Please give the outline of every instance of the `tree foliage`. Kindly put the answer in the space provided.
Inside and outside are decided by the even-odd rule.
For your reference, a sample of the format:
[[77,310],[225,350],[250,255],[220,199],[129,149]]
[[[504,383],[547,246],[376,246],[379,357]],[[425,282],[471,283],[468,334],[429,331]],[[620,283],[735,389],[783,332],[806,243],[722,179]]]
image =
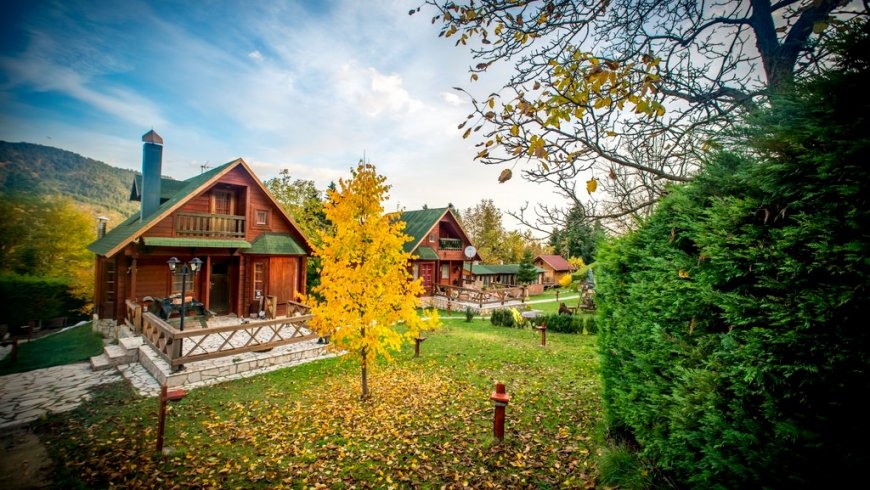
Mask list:
[[323,209],[323,192],[316,188],[314,181],[301,179],[292,179],[288,169],[282,169],[278,176],[264,181],[264,185],[292,218],[306,236],[312,241],[319,240],[321,233],[327,229],[329,225]]
[[584,207],[573,206],[565,217],[565,226],[555,228],[550,236],[549,242],[555,253],[564,257],[581,259],[585,264],[594,262],[598,243],[604,239],[606,234],[600,222],[590,222],[587,218]]
[[484,263],[518,263],[527,249],[535,253],[543,253],[543,248],[529,230],[522,232],[516,230],[506,231],[502,223],[502,211],[496,207],[491,199],[482,199],[478,204],[462,212],[460,221],[469,238],[476,248]]
[[636,231],[608,246],[600,259],[598,296],[605,407],[610,430],[636,442],[644,455],[678,486],[740,488],[803,488],[848,486],[862,477],[870,458],[864,444],[870,434],[863,396],[870,387],[870,336],[866,327],[870,297],[870,244],[866,232],[870,223],[870,172],[866,163],[870,157],[870,105],[864,95],[870,83],[870,33],[866,23],[844,43],[837,43],[837,68],[808,84],[799,83],[795,94],[775,97],[772,107],[753,116],[749,130],[715,158],[693,184],[673,190],[648,221]]
[[534,263],[534,257],[530,249],[526,249],[523,254],[522,259],[519,264],[519,268],[516,277],[518,282],[522,284],[529,284],[535,282],[538,278],[537,268]]
[[337,190],[331,192],[324,208],[325,216],[334,226],[314,244],[314,254],[321,259],[321,283],[314,289],[323,299],[307,298],[314,317],[310,325],[322,336],[329,336],[333,349],[350,351],[361,364],[362,399],[369,396],[367,373],[377,357],[391,358],[391,352],[399,349],[403,343],[419,336],[421,329],[438,327],[438,316],[433,309],[426,323],[417,314],[418,296],[423,293],[422,280],[412,280],[408,265],[411,255],[403,250],[403,244],[412,239],[403,233],[404,223],[384,213],[383,204],[389,188],[384,177],[377,174],[374,165],[360,163],[352,173],[351,180],[340,179]]
[[78,209],[69,198],[46,198],[16,194],[0,194],[0,247],[0,272],[11,272],[16,274],[60,278],[71,288],[74,296],[91,301],[93,290],[93,255],[85,247],[95,239],[95,224],[87,213]]
[[[619,226],[634,227],[633,217],[646,215],[671,182],[690,181],[717,131],[773,93],[787,89],[798,79],[823,67],[829,53],[816,42],[844,17],[867,14],[867,5],[837,0],[749,1],[712,3],[645,0],[614,0],[579,2],[572,0],[480,0],[474,1],[428,0],[437,13],[431,20],[441,24],[441,35],[469,48],[477,63],[469,69],[472,82],[499,63],[513,63],[513,73],[499,92],[472,99],[473,111],[459,127],[465,139],[483,129],[476,158],[486,164],[510,164],[527,160],[522,176],[534,182],[550,183],[568,202],[568,208],[585,205],[588,217],[609,218]],[[539,226],[565,225],[565,210],[540,205],[532,217],[518,211],[517,217],[530,224],[537,219]],[[499,181],[509,179],[512,171],[504,169]]]

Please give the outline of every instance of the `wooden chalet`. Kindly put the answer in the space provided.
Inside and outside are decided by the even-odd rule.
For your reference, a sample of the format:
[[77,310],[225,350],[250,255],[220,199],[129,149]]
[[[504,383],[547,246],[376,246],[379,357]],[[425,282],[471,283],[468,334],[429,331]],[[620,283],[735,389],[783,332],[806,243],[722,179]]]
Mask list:
[[[517,275],[520,268],[520,264],[516,264],[481,264],[465,265],[466,273],[472,277],[471,286],[479,288],[494,286],[518,286]],[[540,267],[536,267],[537,279],[529,285],[529,294],[538,294],[543,291],[543,276],[546,271]]]
[[[413,257],[411,264],[414,279],[421,277],[427,294],[432,294],[435,285],[463,286],[463,264],[470,259],[464,255],[465,247],[473,245],[456,218],[452,208],[442,208],[407,211],[401,213],[400,219],[405,222],[405,233],[411,236],[412,240],[405,244],[405,251],[411,253]],[[476,254],[471,260],[480,260],[480,255]]]
[[569,275],[577,269],[560,255],[541,255],[535,258],[535,266],[544,269],[543,280],[544,284],[549,284],[558,283],[565,275]]
[[248,315],[253,303],[262,309],[266,298],[273,300],[277,316],[286,313],[287,303],[306,291],[307,258],[312,251],[307,239],[242,159],[237,159],[184,181],[161,178],[163,140],[153,130],[143,136],[143,175],[134,178],[130,199],[141,202],[141,209],[87,247],[96,254],[95,311],[99,317],[121,321],[124,317],[126,300],[141,303],[144,297],[163,298],[181,294],[182,274],[171,274],[167,261],[174,256],[184,264],[198,257],[203,262],[199,272],[189,275],[184,294],[216,314]]

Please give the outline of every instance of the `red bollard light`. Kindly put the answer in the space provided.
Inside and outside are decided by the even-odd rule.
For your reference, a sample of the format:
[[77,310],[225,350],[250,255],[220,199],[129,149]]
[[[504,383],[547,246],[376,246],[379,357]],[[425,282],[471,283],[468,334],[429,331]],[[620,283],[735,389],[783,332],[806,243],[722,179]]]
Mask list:
[[419,357],[420,355],[420,344],[428,338],[425,337],[419,337],[415,338],[415,357]]
[[161,393],[159,397],[159,414],[158,423],[157,446],[157,452],[162,453],[163,449],[165,422],[167,401],[177,401],[182,399],[186,394],[185,390],[180,389],[169,391],[165,383],[161,388]]
[[494,437],[501,442],[504,438],[505,408],[509,401],[510,397],[506,392],[504,383],[496,383],[496,391],[492,393],[491,398],[495,407],[494,414],[494,420],[493,431]]

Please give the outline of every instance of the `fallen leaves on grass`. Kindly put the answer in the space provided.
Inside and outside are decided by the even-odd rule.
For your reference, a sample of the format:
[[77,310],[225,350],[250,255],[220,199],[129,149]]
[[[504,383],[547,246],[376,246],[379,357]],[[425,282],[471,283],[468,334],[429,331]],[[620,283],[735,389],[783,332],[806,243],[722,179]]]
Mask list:
[[[593,486],[588,432],[593,418],[584,408],[584,386],[572,385],[557,393],[546,389],[546,381],[517,385],[508,409],[507,438],[499,445],[492,438],[492,407],[487,390],[450,377],[451,371],[433,361],[419,361],[390,365],[378,370],[372,380],[372,399],[360,403],[355,375],[347,373],[325,377],[323,382],[300,392],[285,392],[268,386],[254,398],[207,404],[190,399],[173,406],[168,423],[175,431],[165,444],[179,449],[172,457],[154,457],[156,409],[137,420],[107,420],[99,424],[70,428],[68,444],[62,449],[63,463],[90,486],[135,488],[306,487],[406,488],[410,487],[501,488],[556,486],[581,488]],[[294,376],[291,368],[282,375]]]

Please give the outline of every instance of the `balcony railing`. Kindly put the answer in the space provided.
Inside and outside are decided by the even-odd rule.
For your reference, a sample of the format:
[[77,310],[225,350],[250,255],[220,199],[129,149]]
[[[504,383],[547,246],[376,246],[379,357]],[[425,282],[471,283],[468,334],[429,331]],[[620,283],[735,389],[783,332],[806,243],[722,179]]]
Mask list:
[[241,216],[198,213],[177,213],[175,216],[175,230],[176,236],[185,237],[230,238],[244,238],[245,234],[245,217]]
[[445,250],[462,250],[462,239],[446,238],[440,238],[439,243],[440,249]]

